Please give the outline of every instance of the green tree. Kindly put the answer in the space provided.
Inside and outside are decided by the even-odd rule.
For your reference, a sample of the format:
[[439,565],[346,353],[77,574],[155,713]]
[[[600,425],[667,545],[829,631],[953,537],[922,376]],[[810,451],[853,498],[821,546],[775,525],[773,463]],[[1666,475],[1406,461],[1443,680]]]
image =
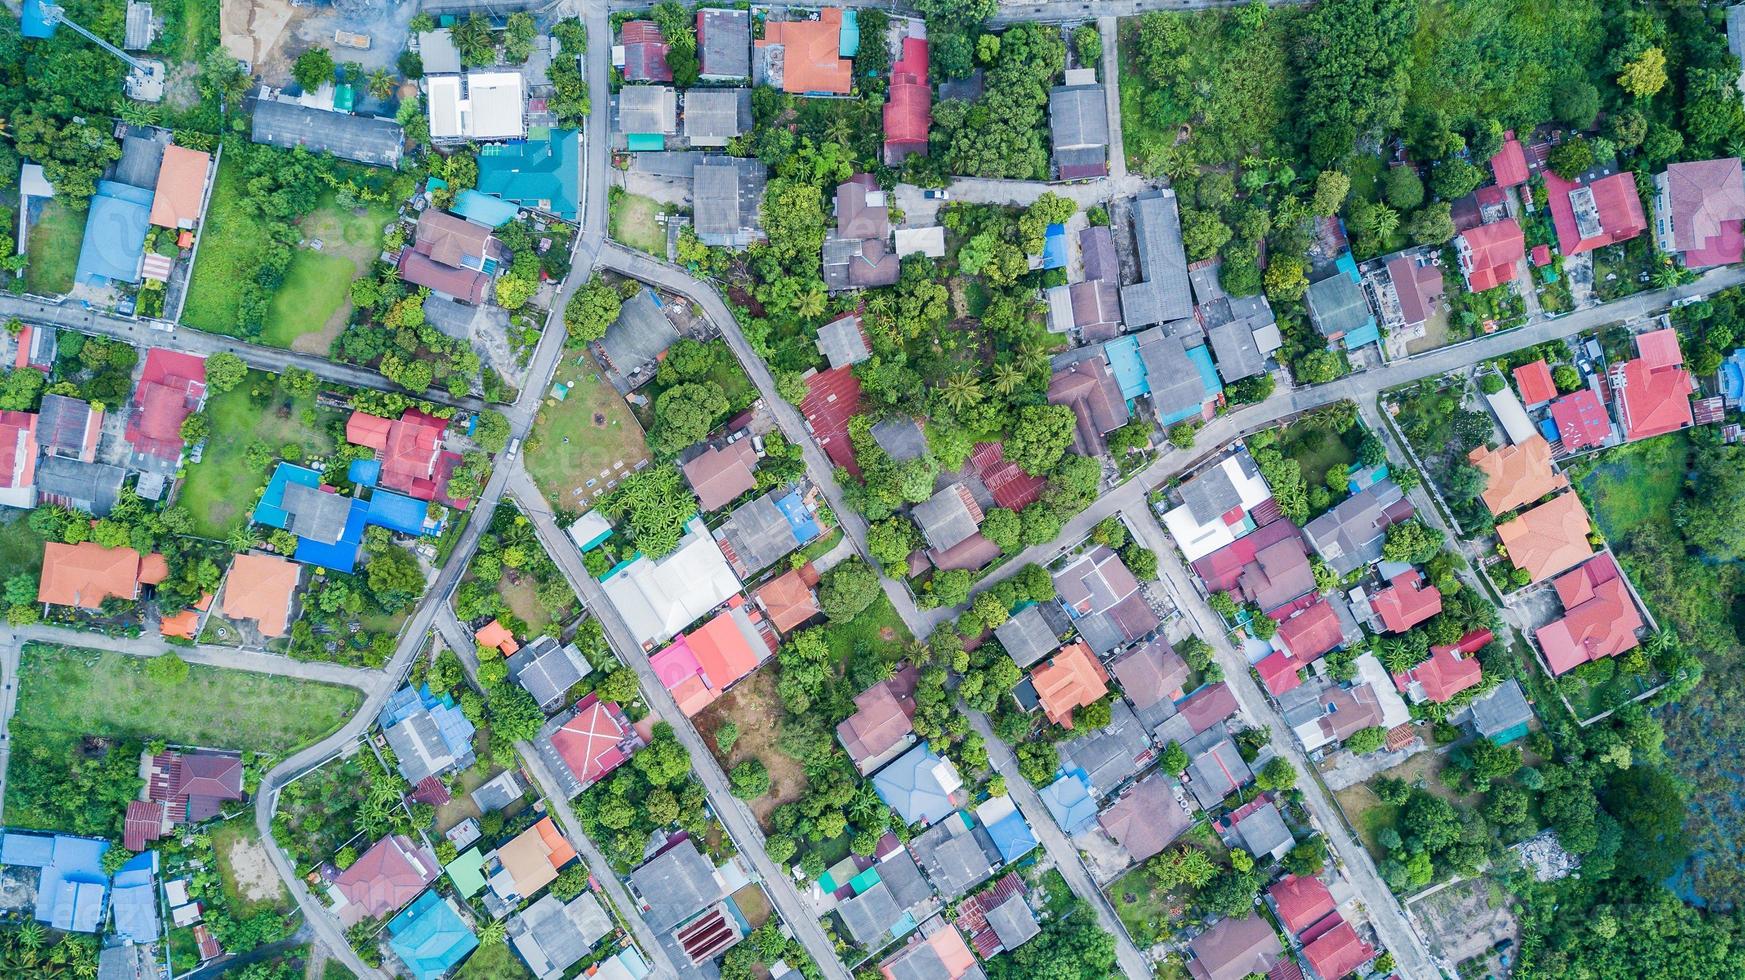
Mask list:
[[336,65],[331,53],[320,47],[312,47],[297,57],[292,68],[292,76],[306,92],[313,92],[324,84],[332,82]]
[[1165,771],[1178,776],[1187,769],[1191,761],[1185,749],[1177,742],[1172,740],[1165,747],[1160,756],[1160,763]]
[[1424,200],[1424,189],[1422,181],[1413,167],[1409,165],[1399,165],[1390,168],[1384,179],[1384,197],[1389,205],[1401,212],[1408,211],[1418,207]]
[[618,291],[597,273],[574,294],[565,308],[564,321],[571,340],[577,343],[585,343],[602,338],[610,326],[618,317],[623,302]]
[[753,758],[745,761],[734,767],[730,774],[731,792],[734,797],[744,800],[756,799],[770,790],[770,778],[766,768],[760,760]]
[[1567,180],[1574,180],[1595,165],[1595,155],[1593,145],[1590,141],[1577,137],[1566,140],[1553,147],[1547,157],[1547,164],[1554,173]]
[[242,381],[247,373],[247,366],[239,356],[228,352],[218,352],[208,356],[205,360],[206,383],[210,392],[219,394],[229,391]]
[[820,607],[828,619],[839,622],[851,620],[875,601],[881,592],[878,575],[860,558],[851,558],[826,573],[822,578],[818,592]]
[[179,685],[187,679],[190,665],[173,651],[169,651],[145,661],[145,673],[155,681],[165,684]]
[[1256,785],[1264,790],[1289,790],[1295,786],[1297,779],[1297,771],[1283,756],[1274,756],[1256,775]]
[[1666,57],[1662,48],[1656,46],[1647,48],[1638,57],[1626,64],[1616,81],[1623,90],[1637,98],[1649,98],[1661,91],[1667,82]]
[[1441,531],[1431,528],[1420,519],[1411,518],[1393,525],[1388,529],[1383,549],[1385,560],[1421,564],[1428,561],[1441,549],[1444,537]]
[[1351,183],[1347,175],[1337,170],[1323,170],[1317,176],[1314,192],[1311,202],[1311,211],[1315,214],[1323,216],[1331,216],[1337,213],[1349,195]]

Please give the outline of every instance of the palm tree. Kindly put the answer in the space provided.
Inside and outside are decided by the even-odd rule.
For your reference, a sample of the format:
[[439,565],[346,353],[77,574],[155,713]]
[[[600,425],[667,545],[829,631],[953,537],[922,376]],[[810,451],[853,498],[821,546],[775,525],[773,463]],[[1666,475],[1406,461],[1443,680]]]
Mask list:
[[1392,635],[1380,639],[1379,650],[1382,661],[1389,671],[1399,674],[1417,665],[1417,654],[1412,645],[1404,637]]
[[1034,373],[1045,368],[1047,364],[1047,350],[1035,341],[1027,341],[1020,345],[1016,352],[1016,364],[1027,374]]
[[836,115],[826,126],[825,135],[830,142],[846,145],[849,141],[853,134],[853,127],[849,120],[843,115]]
[[974,376],[966,371],[961,371],[947,378],[939,387],[939,394],[943,403],[954,411],[962,411],[980,400],[982,396],[980,383]]
[[386,99],[391,95],[395,87],[394,76],[385,69],[378,69],[369,75],[369,90],[372,96],[377,99]]
[[797,299],[796,312],[800,317],[811,318],[821,316],[824,312],[826,305],[826,292],[821,288],[815,285],[802,292]]
[[1002,396],[1008,396],[1025,382],[1026,374],[1012,363],[1001,363],[993,369],[993,389]]
[[1678,651],[1682,645],[1676,633],[1668,629],[1663,628],[1649,635],[1643,644],[1645,650],[1652,659],[1659,660],[1664,656]]

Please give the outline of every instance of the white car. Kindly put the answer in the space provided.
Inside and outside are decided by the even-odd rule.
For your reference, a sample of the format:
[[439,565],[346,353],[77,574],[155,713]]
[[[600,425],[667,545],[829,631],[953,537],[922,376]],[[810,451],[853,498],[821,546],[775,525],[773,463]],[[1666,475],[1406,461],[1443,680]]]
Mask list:
[[924,198],[930,200],[949,200],[950,196],[949,191],[944,189],[926,189],[923,193]]

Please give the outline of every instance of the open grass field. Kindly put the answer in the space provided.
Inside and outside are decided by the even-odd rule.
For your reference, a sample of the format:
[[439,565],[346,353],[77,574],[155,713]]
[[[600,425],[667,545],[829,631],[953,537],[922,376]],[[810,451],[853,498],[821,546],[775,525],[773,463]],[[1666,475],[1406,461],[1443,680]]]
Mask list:
[[480,947],[461,964],[456,975],[459,980],[521,980],[532,976],[511,951],[508,943],[497,943]]
[[642,427],[621,395],[608,383],[591,355],[581,352],[566,355],[556,373],[555,382],[570,385],[567,397],[560,402],[547,393],[522,456],[530,475],[555,507],[576,511],[587,510],[598,495],[604,493],[609,483],[632,473],[638,464],[650,458]]
[[1327,472],[1336,467],[1343,473],[1356,459],[1355,447],[1351,444],[1361,439],[1362,432],[1356,427],[1341,433],[1299,423],[1288,427],[1280,435],[1278,447],[1282,453],[1300,464],[1305,482],[1308,487],[1324,486]]
[[27,290],[31,293],[48,296],[64,294],[72,289],[87,216],[86,208],[54,198],[46,202],[37,221],[29,230],[25,281]]
[[828,643],[835,658],[842,663],[846,663],[855,650],[863,647],[881,659],[895,660],[912,637],[899,615],[886,596],[881,592],[875,601],[857,616],[845,623],[832,623],[827,633]]
[[293,258],[282,287],[273,295],[260,339],[262,343],[312,353],[325,353],[343,328],[350,308],[348,294],[351,281],[366,272],[381,250],[383,227],[393,219],[393,210],[377,204],[356,212],[340,208],[331,193],[325,195],[317,209],[298,223],[305,239],[322,241],[323,250],[301,249]]
[[1572,476],[1593,517],[1609,541],[1620,541],[1631,531],[1651,520],[1665,520],[1679,494],[1689,467],[1690,441],[1687,432],[1677,432],[1607,451],[1578,466]]
[[[265,485],[273,464],[258,470],[248,466],[245,447],[259,439],[278,453],[282,446],[295,443],[302,448],[305,461],[333,450],[333,439],[322,426],[330,412],[315,408],[314,398],[297,398],[277,383],[276,377],[252,370],[236,388],[210,398],[205,409],[213,426],[201,462],[190,466],[178,500],[193,513],[195,533],[215,539],[224,539],[230,529],[246,519],[256,499],[255,491]],[[306,410],[317,411],[318,426],[307,425],[303,417]],[[266,398],[257,398],[255,390],[266,392]]]
[[232,909],[236,914],[246,917],[263,910],[288,911],[288,898],[252,820],[246,815],[241,818],[227,820],[210,831],[210,839],[221,874],[224,892]]
[[233,157],[221,160],[201,233],[206,245],[222,243],[222,247],[202,247],[196,260],[181,323],[193,328],[233,336],[237,335],[237,314],[244,284],[259,266],[259,255],[266,242],[266,229],[242,203],[247,190],[242,164]]
[[143,659],[116,653],[30,644],[23,653],[17,723],[54,732],[115,735],[280,754],[332,732],[359,707],[362,696],[351,688],[191,664],[187,680],[175,685],[148,677]]
[[0,568],[4,569],[4,578],[26,573],[33,581],[39,577],[46,538],[31,528],[26,519],[28,512],[9,508],[5,514],[6,520],[0,522]]
[[660,203],[651,198],[623,192],[615,188],[611,197],[610,220],[610,238],[633,248],[662,257],[666,255],[666,229],[656,221],[661,209]]

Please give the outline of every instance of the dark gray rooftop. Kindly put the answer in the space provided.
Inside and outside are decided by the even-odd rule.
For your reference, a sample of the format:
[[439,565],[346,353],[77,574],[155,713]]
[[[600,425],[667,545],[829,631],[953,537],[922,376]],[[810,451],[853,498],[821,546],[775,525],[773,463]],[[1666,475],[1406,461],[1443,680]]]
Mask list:
[[1533,714],[1531,707],[1525,699],[1519,683],[1516,679],[1509,679],[1488,693],[1472,702],[1470,708],[1475,729],[1480,735],[1491,737],[1531,721]]
[[718,539],[724,540],[747,573],[754,573],[773,564],[799,546],[793,528],[774,501],[788,492],[787,488],[780,487],[737,507],[716,532]]
[[1100,799],[1115,791],[1139,772],[1143,764],[1142,757],[1152,748],[1147,733],[1125,701],[1117,699],[1113,702],[1111,725],[1059,743],[1060,755],[1066,768],[1083,770],[1088,777],[1093,796]]
[[874,949],[881,947],[890,934],[891,929],[904,914],[882,880],[865,891],[841,902],[837,907],[837,912],[855,944]]
[[1313,323],[1324,337],[1351,331],[1363,326],[1372,316],[1363,288],[1342,271],[1309,286],[1305,296]]
[[694,231],[705,244],[727,247],[743,247],[762,237],[760,210],[767,179],[767,168],[757,160],[715,156],[698,161],[693,170]]
[[1404,494],[1391,479],[1383,479],[1344,500],[1306,525],[1303,530],[1308,542],[1328,565],[1342,575],[1381,558],[1386,529],[1391,524],[1387,511],[1403,500]]
[[948,900],[963,894],[990,875],[999,863],[998,850],[979,823],[972,828],[964,828],[962,815],[953,814],[934,825],[911,841],[910,849],[938,892]]
[[555,637],[541,636],[518,650],[507,662],[511,675],[547,711],[563,699],[567,691],[591,671],[591,667],[573,644],[560,644]]
[[323,492],[319,488],[297,483],[286,483],[281,507],[289,516],[286,529],[298,536],[328,544],[336,543],[342,534],[352,503],[352,498],[336,493]]
[[701,78],[736,79],[749,77],[751,65],[751,29],[749,12],[745,10],[706,8],[698,11],[698,55]]
[[940,490],[927,500],[912,507],[911,514],[931,547],[942,551],[953,547],[977,533],[979,523],[963,499],[956,483]]
[[994,632],[1001,646],[1020,669],[1027,668],[1060,647],[1060,629],[1045,615],[1044,606],[1049,605],[1059,610],[1058,604],[1052,602],[1028,606],[996,628]]
[[1208,330],[1207,334],[1215,357],[1218,372],[1226,384],[1263,373],[1265,366],[1265,358],[1255,341],[1253,330],[1246,320],[1233,320]]
[[[1198,475],[1182,483],[1179,488],[1179,492],[1195,521],[1204,524],[1220,517],[1240,504],[1241,498],[1238,489],[1220,460],[1218,463],[1208,466]],[[1244,474],[1257,475],[1257,469],[1246,451],[1235,456]]]
[[390,167],[397,166],[402,154],[404,135],[402,128],[394,121],[309,108],[293,103],[257,99],[254,103],[252,139],[256,142],[287,148],[301,146],[313,152],[327,152],[334,156],[365,164]]
[[850,314],[823,325],[818,329],[817,348],[828,360],[832,368],[850,366],[866,360],[872,355],[861,328],[860,317]]
[[1176,199],[1172,190],[1151,190],[1140,195],[1133,201],[1132,214],[1136,253],[1145,280],[1122,288],[1121,297],[1124,320],[1130,328],[1190,318],[1194,311]]
[[685,93],[683,108],[683,132],[693,146],[724,146],[728,140],[749,130],[752,124],[750,88],[692,88]]
[[39,495],[67,502],[98,517],[106,517],[117,503],[126,472],[123,468],[109,464],[90,462],[58,456],[44,456],[37,465],[36,486]]
[[1041,928],[1021,889],[1013,894],[1005,902],[984,912],[985,919],[1000,941],[1005,950],[1012,951],[1039,934]]
[[631,872],[630,883],[636,894],[649,908],[641,914],[652,930],[662,933],[683,922],[721,898],[721,886],[715,875],[713,866],[689,839],[675,845]]
[[1155,411],[1160,420],[1172,417],[1203,403],[1206,397],[1205,388],[1197,368],[1187,355],[1187,347],[1181,338],[1168,335],[1161,327],[1154,327],[1138,334],[1140,357],[1145,367]]
[[652,363],[680,337],[669,318],[662,312],[651,291],[645,288],[623,303],[619,315],[599,343],[610,365],[627,376]]

